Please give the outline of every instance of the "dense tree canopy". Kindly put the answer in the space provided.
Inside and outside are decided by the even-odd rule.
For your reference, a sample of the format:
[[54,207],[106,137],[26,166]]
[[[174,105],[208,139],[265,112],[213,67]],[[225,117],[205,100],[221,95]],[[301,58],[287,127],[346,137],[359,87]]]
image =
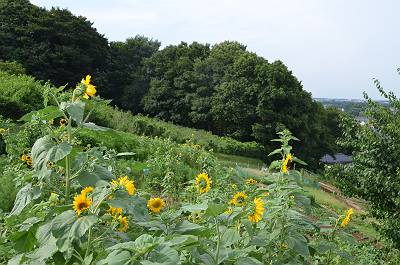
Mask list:
[[160,43],[142,36],[135,36],[137,37],[127,39],[125,42],[111,42],[109,52],[104,69],[98,76],[93,78],[102,91],[102,96],[107,98],[114,99],[114,104],[131,111],[135,113],[143,112],[142,107],[141,100],[147,93],[149,89],[149,79],[144,66],[145,59],[148,58],[159,49]]
[[25,68],[27,73],[43,80],[49,80],[56,85],[72,84],[77,82],[86,74],[91,74],[101,96],[112,100],[113,104],[136,113],[140,113],[182,125],[209,130],[219,135],[229,136],[241,141],[256,141],[263,144],[269,151],[274,147],[270,141],[277,131],[285,127],[289,129],[301,140],[303,148],[294,147],[298,155],[309,161],[316,163],[323,153],[334,151],[335,147],[333,143],[337,133],[337,121],[335,112],[325,110],[322,105],[313,101],[310,94],[303,90],[302,85],[281,61],[269,63],[266,59],[248,51],[245,45],[232,41],[226,41],[212,46],[195,42],[170,45],[161,50],[159,41],[140,36],[129,38],[123,42],[110,42],[95,30],[86,18],[72,15],[68,10],[54,8],[48,10],[34,6],[27,0],[0,0],[0,60],[18,62]]
[[69,10],[54,8],[48,10],[34,6],[27,0],[0,0],[0,59],[17,61],[21,63],[29,74],[43,80],[48,80],[57,85],[63,85],[67,83],[73,85],[81,79],[83,74],[95,72],[98,69],[103,67],[105,62],[105,55],[108,49],[107,39],[101,35],[92,27],[92,23],[85,18],[80,16],[74,16]]

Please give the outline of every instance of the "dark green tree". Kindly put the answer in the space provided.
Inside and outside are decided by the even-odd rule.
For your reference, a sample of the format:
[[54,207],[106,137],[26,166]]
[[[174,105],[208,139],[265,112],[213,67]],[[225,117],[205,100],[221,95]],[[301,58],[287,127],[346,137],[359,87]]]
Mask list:
[[266,146],[267,150],[273,148],[270,141],[275,132],[283,128],[287,128],[302,141],[294,145],[294,149],[297,155],[303,158],[314,166],[318,165],[318,160],[323,154],[332,152],[331,147],[333,143],[329,143],[331,133],[325,123],[326,121],[325,111],[322,105],[313,101],[310,93],[303,90],[301,83],[293,75],[282,62],[277,61],[269,65],[265,65],[258,68],[258,75],[257,79],[263,89],[258,98],[257,113],[259,120],[253,124],[253,135],[257,141]]
[[195,96],[192,98],[191,109],[189,116],[192,122],[193,126],[215,132],[219,130],[215,126],[215,124],[212,111],[211,112],[212,106],[213,96],[218,85],[222,83],[227,69],[231,66],[238,57],[246,52],[246,47],[238,42],[225,41],[225,42],[220,43],[213,46],[208,57],[203,60],[197,60],[194,65],[196,87]]
[[92,27],[92,23],[85,18],[80,16],[75,16],[69,11],[65,9],[52,8],[50,11],[33,5],[27,0],[0,0],[0,45],[0,59],[17,61],[22,64],[28,73],[42,80],[50,80],[54,85],[74,84],[79,81],[83,75],[95,72],[104,66],[108,45],[107,39],[101,35]]
[[194,69],[195,62],[199,60],[203,60],[209,56],[209,45],[205,45],[195,42],[189,45],[183,42],[178,45],[171,45],[155,53],[147,62],[148,71],[151,79],[149,92],[143,99],[144,108],[145,112],[155,117],[187,126],[192,124],[188,114],[191,110],[191,102],[197,89],[196,76]]
[[101,95],[106,98],[113,99],[113,103],[124,109],[132,111],[134,113],[139,113],[143,112],[141,100],[148,93],[150,82],[146,67],[144,66],[145,60],[153,55],[160,48],[160,42],[141,36],[137,36],[133,38],[129,38],[124,42],[111,42],[109,53],[107,59],[106,66],[102,72],[94,79],[101,91]]

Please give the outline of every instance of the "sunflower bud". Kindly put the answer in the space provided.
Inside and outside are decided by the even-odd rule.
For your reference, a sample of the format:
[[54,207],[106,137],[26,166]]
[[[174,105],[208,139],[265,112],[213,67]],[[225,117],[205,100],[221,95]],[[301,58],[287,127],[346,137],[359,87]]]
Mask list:
[[59,195],[57,194],[52,192],[49,198],[49,202],[54,205],[58,203],[59,201]]

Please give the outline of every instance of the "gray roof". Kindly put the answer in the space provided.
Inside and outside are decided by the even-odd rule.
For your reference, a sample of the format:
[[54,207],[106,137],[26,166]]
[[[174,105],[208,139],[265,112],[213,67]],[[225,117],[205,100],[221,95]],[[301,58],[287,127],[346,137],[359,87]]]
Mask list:
[[342,164],[351,163],[352,161],[352,157],[342,153],[338,153],[333,156],[332,156],[328,154],[324,155],[320,160],[322,163],[331,164],[337,163]]

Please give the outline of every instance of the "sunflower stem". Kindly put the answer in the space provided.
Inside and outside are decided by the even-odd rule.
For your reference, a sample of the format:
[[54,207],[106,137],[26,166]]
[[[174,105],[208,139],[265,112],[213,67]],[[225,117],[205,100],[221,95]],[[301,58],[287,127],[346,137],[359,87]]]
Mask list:
[[[65,174],[66,189],[65,196],[66,202],[69,198],[70,192],[70,155],[68,154],[65,159],[65,164],[66,170],[65,168],[66,176]],[[67,134],[68,140],[67,138],[68,143],[71,143],[71,118],[68,119],[67,130]]]
[[217,265],[219,264],[219,260],[220,244],[221,238],[218,222],[216,218],[214,218],[215,223],[216,227],[217,235],[217,244],[216,255],[214,261],[215,259],[215,264]]
[[92,233],[92,227],[90,227],[89,230],[88,237],[87,246],[85,254],[85,258],[84,256],[85,260],[86,258],[89,254],[91,245]]

